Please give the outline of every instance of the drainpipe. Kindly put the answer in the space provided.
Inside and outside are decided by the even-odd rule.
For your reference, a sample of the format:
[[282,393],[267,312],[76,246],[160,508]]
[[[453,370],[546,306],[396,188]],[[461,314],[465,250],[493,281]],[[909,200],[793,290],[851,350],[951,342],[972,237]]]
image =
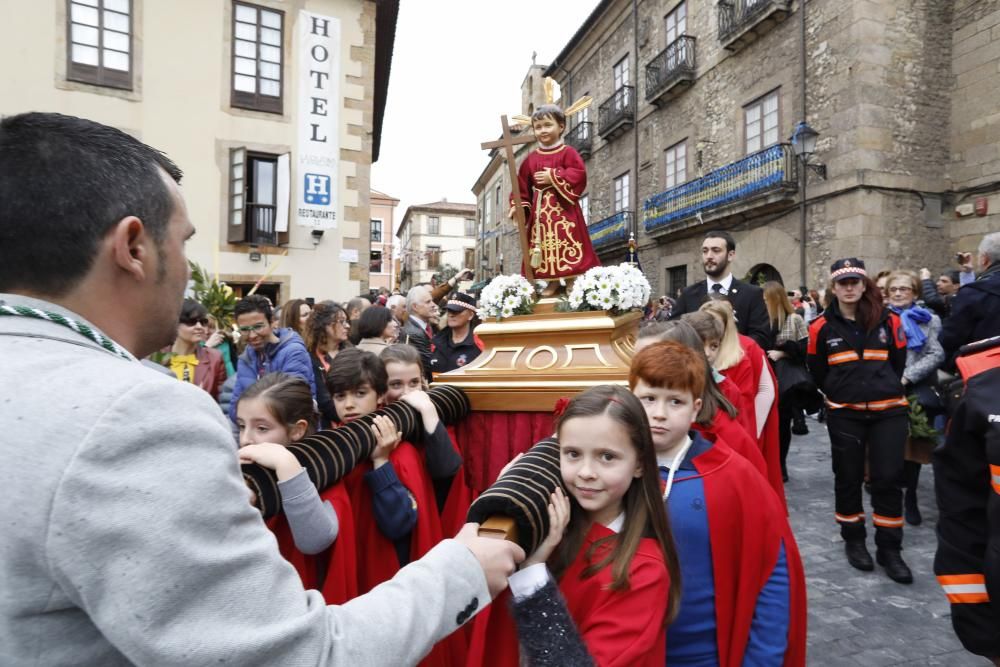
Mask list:
[[634,162],[633,167],[636,178],[632,188],[632,206],[633,216],[632,225],[633,229],[628,231],[636,234],[638,240],[639,192],[639,183],[640,179],[639,170],[639,78],[639,70],[640,66],[638,36],[639,28],[637,0],[632,0],[633,30],[633,44],[635,81],[633,97],[634,113],[634,125],[633,129],[634,141]]
[[[800,173],[800,246],[799,250],[800,258],[800,289],[802,294],[807,294],[807,263],[806,259],[807,237],[807,168],[804,161],[798,160]],[[806,0],[799,0],[800,26],[801,95],[801,118],[803,122],[807,122],[807,62],[806,39]]]

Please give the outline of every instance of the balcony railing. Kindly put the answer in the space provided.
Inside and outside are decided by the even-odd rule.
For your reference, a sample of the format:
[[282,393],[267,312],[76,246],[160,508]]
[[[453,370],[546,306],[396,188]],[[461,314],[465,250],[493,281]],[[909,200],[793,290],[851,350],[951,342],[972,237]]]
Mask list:
[[633,227],[633,211],[626,210],[614,214],[590,225],[588,229],[592,243],[595,248],[612,244],[627,239],[630,231]]
[[646,99],[651,102],[658,103],[667,101],[695,79],[696,64],[695,49],[696,41],[694,37],[682,35],[671,43],[646,66]]
[[579,123],[565,135],[565,143],[574,148],[584,159],[589,158],[592,152],[593,136],[593,123],[589,121],[585,121]]
[[599,108],[599,134],[606,139],[611,139],[633,126],[635,114],[635,91],[633,86],[622,86],[614,94],[602,103]]
[[275,219],[276,207],[272,205],[248,204],[246,208],[246,215],[249,222],[249,243],[255,245],[277,245],[279,240],[275,225]]
[[667,190],[646,199],[644,203],[643,222],[647,232],[661,229],[679,221],[723,206],[753,199],[771,192],[782,190],[794,192],[797,187],[797,162],[790,144],[779,144],[750,155],[713,171],[702,177]]
[[718,7],[719,39],[727,50],[735,51],[770,31],[778,23],[784,20],[790,12],[790,0],[720,0]]

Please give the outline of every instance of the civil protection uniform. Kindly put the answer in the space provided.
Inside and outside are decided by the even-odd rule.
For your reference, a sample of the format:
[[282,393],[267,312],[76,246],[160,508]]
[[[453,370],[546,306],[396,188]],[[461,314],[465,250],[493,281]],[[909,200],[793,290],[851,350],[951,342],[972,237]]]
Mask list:
[[900,379],[906,363],[906,339],[899,317],[887,310],[882,311],[875,327],[867,332],[857,323],[844,318],[836,300],[810,327],[807,362],[816,384],[825,394],[835,482],[835,517],[845,541],[865,541],[866,521],[862,500],[866,445],[870,464],[871,492],[876,546],[898,552],[902,541],[902,493],[898,485],[903,468],[905,442],[908,435],[908,405]]
[[940,512],[937,528],[938,546],[934,563],[934,571],[950,602],[953,627],[964,647],[971,652],[991,658],[1000,657],[1000,401],[1000,336],[962,347],[956,363],[965,384],[965,392],[950,423],[945,443],[933,455],[937,501]]

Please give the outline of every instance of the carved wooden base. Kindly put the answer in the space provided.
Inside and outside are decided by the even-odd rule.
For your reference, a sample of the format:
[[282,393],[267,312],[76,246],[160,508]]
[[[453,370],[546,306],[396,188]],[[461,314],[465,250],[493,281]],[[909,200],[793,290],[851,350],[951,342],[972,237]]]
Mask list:
[[464,367],[435,377],[435,384],[449,384],[463,389],[470,399],[474,411],[550,412],[560,397],[571,396],[592,386],[611,383],[625,384],[641,317],[639,310],[614,317],[609,312],[554,312],[555,299],[542,299],[533,314],[483,322],[475,331],[486,347],[477,359]]

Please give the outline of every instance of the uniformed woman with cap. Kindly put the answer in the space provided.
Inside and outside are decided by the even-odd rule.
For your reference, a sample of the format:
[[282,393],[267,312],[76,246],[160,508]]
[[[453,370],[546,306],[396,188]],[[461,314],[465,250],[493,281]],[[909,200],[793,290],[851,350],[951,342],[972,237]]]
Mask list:
[[856,257],[833,262],[828,290],[832,297],[829,307],[810,327],[808,350],[809,369],[826,399],[835,483],[835,517],[840,526],[848,561],[854,568],[869,571],[875,567],[866,545],[866,518],[862,502],[862,489],[867,451],[871,484],[872,522],[875,528],[876,559],[890,578],[900,583],[912,583],[912,574],[901,557],[903,520],[902,493],[898,485],[903,467],[905,443],[908,435],[908,406],[901,380],[906,360],[906,339],[899,317],[885,308],[880,292],[866,273],[864,262]]

